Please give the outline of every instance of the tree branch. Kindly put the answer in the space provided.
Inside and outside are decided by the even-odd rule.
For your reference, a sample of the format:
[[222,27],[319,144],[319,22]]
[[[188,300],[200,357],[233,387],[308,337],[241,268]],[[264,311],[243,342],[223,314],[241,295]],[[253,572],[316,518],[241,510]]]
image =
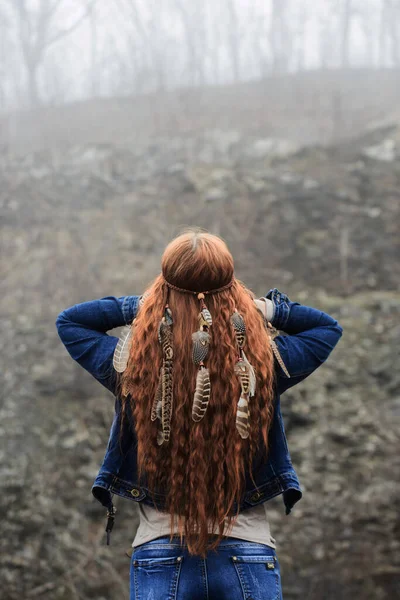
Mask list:
[[92,10],[97,0],[91,0],[87,5],[82,15],[73,23],[68,27],[57,32],[53,37],[48,39],[45,43],[45,47],[47,48],[61,39],[65,37],[71,33],[78,28],[81,23],[88,17]]

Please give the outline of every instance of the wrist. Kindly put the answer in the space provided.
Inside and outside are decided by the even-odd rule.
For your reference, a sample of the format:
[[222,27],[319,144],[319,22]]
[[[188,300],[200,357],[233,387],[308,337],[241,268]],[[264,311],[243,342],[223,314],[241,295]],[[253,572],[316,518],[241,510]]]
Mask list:
[[266,319],[271,322],[273,319],[275,312],[275,305],[272,300],[268,299],[270,298],[265,298],[266,306]]
[[126,296],[122,296],[118,298],[121,304],[121,309],[123,316],[125,325],[131,324],[136,315],[138,309],[139,299],[139,295],[130,295]]
[[271,319],[271,323],[276,329],[280,330],[285,331],[286,324],[289,317],[290,309],[290,304],[292,304],[289,298],[286,294],[275,287],[269,290],[265,297],[266,299],[271,301],[273,305],[273,315]]

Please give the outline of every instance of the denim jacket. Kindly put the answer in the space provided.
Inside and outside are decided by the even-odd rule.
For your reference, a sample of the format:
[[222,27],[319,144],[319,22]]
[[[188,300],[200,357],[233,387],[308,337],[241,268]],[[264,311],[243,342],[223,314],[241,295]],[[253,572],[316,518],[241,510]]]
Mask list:
[[[75,360],[115,396],[115,411],[103,462],[92,487],[92,495],[107,509],[107,544],[114,521],[115,509],[112,502],[112,494],[138,502],[143,502],[162,510],[165,506],[165,490],[156,490],[154,503],[146,486],[146,480],[139,481],[137,474],[137,440],[132,427],[132,417],[130,413],[120,442],[118,435],[119,431],[121,402],[116,393],[116,373],[113,366],[113,354],[119,338],[108,334],[107,331],[131,323],[137,313],[140,295],[118,297],[110,296],[77,304],[62,311],[55,321],[59,336],[71,357]],[[276,374],[274,416],[269,435],[269,454],[267,459],[261,454],[255,457],[252,470],[256,488],[246,470],[246,487],[239,508],[235,502],[232,510],[240,512],[282,494],[287,515],[302,496],[301,486],[290,457],[280,405],[280,398],[285,391],[302,381],[324,363],[341,337],[343,330],[336,320],[323,311],[291,301],[288,296],[273,287],[266,295],[274,304],[274,313],[270,322],[280,332],[274,340],[290,376],[289,378],[275,358]]]

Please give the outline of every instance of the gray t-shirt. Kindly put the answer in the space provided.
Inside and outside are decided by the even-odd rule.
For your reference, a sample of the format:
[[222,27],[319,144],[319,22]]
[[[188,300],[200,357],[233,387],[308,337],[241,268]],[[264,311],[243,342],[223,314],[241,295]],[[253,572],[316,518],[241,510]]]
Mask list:
[[[247,509],[240,513],[237,520],[228,536],[264,544],[276,548],[276,544],[275,539],[271,535],[269,522],[267,516],[267,502],[263,503]],[[168,513],[163,513],[139,501],[139,513],[140,519],[139,526],[132,544],[134,548],[139,545],[164,535],[170,535],[170,517]],[[178,533],[177,518],[175,524],[175,532]]]

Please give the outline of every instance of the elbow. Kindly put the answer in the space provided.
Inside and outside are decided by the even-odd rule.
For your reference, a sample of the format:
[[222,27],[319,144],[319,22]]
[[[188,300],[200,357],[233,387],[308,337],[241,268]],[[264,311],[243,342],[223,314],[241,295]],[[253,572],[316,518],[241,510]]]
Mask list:
[[339,338],[342,336],[343,332],[343,327],[339,324],[337,320],[335,322],[335,326],[334,326]]
[[336,330],[338,335],[338,339],[340,339],[343,333],[343,328],[336,320]]
[[68,318],[65,310],[62,310],[58,315],[55,321],[55,325],[58,331],[59,331],[61,326],[68,322]]
[[340,324],[337,319],[330,315],[326,313],[322,312],[322,313],[319,325],[325,327],[336,335],[338,342],[343,333],[343,328]]
[[331,346],[331,349],[329,353],[336,347],[340,340],[343,334],[343,327],[336,321],[335,325],[332,326],[328,329],[330,329],[330,333],[328,337],[330,338],[329,342]]

